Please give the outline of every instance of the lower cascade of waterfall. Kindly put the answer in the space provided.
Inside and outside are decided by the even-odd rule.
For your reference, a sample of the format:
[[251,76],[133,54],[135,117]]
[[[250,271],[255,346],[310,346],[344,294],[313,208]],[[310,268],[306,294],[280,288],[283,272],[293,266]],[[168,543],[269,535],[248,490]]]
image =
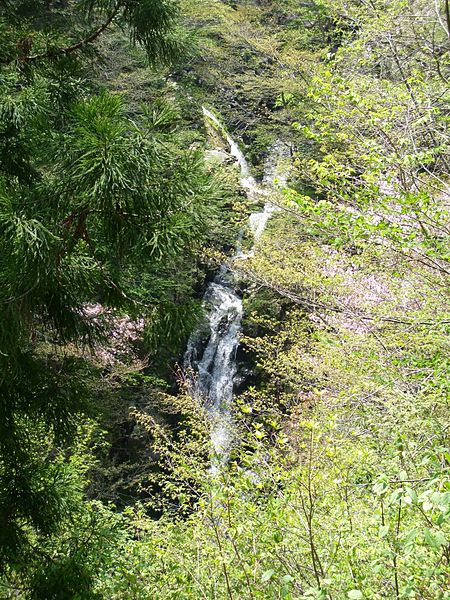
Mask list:
[[232,281],[226,277],[226,272],[222,269],[213,282],[208,285],[204,297],[204,304],[207,308],[207,343],[201,349],[202,330],[197,330],[191,335],[185,357],[185,367],[189,368],[192,375],[192,389],[195,396],[206,406],[211,418],[211,439],[215,457],[221,462],[227,458],[232,441],[231,403],[233,396],[234,379],[237,371],[236,354],[239,343],[243,311],[242,299],[237,295],[232,286]]
[[[184,359],[184,367],[191,375],[191,389],[194,395],[207,409],[211,419],[211,441],[214,455],[212,469],[216,471],[220,464],[227,461],[233,440],[232,406],[234,383],[237,370],[236,354],[242,327],[243,306],[242,299],[236,292],[232,273],[223,265],[213,282],[208,285],[203,300],[207,315],[206,325],[193,332],[189,340]],[[215,115],[203,107],[203,113],[222,133],[241,170],[241,183],[250,201],[260,196],[266,198],[263,210],[250,214],[249,225],[255,240],[261,236],[270,217],[277,208],[270,201],[270,190],[274,188],[274,180],[279,159],[285,157],[288,147],[280,141],[272,147],[265,165],[263,183],[259,185],[251,175],[247,161],[236,143],[225,131]],[[252,254],[245,254],[238,250],[234,257],[242,259]],[[284,185],[284,179],[280,177],[279,182]]]

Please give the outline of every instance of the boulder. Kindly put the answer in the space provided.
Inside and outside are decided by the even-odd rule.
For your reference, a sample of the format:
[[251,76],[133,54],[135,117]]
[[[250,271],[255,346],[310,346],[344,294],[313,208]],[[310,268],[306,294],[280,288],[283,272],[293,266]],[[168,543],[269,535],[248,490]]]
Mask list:
[[207,150],[205,153],[205,160],[209,163],[217,165],[233,162],[232,157],[228,153],[223,150],[215,149],[211,150]]

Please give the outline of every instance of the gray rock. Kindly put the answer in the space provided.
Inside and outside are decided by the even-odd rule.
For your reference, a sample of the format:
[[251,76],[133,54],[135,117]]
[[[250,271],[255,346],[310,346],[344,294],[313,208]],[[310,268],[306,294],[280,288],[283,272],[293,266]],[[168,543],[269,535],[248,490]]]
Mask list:
[[222,150],[216,149],[211,150],[207,150],[205,153],[205,160],[209,163],[218,165],[226,163],[229,163],[233,161],[232,157],[226,152]]

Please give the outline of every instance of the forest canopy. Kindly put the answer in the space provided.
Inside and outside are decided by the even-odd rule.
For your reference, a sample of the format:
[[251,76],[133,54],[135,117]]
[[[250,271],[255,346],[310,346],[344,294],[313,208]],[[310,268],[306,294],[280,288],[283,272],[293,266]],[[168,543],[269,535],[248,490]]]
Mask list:
[[[28,599],[267,599],[450,599],[449,286],[449,146],[450,10],[447,0],[254,1],[182,0],[5,0],[0,5],[0,597]],[[220,393],[215,406],[199,392],[201,378],[216,379],[214,389],[234,391],[231,403]],[[234,335],[228,354],[218,351],[220,339]],[[218,430],[228,441],[222,447],[211,442]]]

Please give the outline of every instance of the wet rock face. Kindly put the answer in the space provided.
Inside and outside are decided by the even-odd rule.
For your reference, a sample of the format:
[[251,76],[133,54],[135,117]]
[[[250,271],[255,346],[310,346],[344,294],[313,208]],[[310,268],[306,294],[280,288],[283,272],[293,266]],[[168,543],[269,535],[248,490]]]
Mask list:
[[257,387],[262,383],[261,375],[255,367],[255,357],[240,347],[236,357],[236,359],[238,366],[234,382],[234,393],[238,395],[245,391],[250,386]]

